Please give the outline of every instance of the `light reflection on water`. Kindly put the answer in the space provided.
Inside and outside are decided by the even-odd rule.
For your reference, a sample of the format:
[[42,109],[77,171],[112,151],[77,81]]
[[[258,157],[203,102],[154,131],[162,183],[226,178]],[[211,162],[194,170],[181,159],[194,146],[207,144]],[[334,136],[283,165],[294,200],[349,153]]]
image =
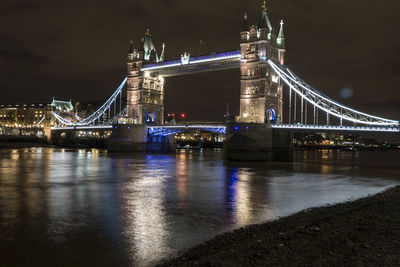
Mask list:
[[[284,216],[309,207],[348,200],[377,192],[385,188],[399,183],[397,165],[400,151],[380,152],[350,152],[320,151],[298,152],[300,160],[296,163],[232,163],[223,161],[221,151],[178,151],[176,155],[107,155],[105,151],[95,150],[75,150],[40,148],[0,150],[0,229],[3,238],[0,242],[0,250],[9,252],[0,255],[1,263],[18,260],[22,263],[53,265],[60,263],[65,265],[82,264],[109,266],[149,265],[178,251],[196,244],[216,234],[242,226]],[[16,255],[26,255],[28,250],[30,256],[26,258]],[[6,249],[11,246],[17,249],[11,251]]]

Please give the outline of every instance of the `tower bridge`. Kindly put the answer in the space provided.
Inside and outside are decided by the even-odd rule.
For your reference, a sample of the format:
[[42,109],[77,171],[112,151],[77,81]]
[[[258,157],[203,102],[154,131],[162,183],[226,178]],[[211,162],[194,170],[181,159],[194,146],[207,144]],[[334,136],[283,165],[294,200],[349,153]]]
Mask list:
[[[399,132],[399,121],[383,118],[352,109],[327,96],[304,81],[285,65],[285,45],[284,24],[282,19],[277,29],[271,23],[265,1],[263,2],[257,24],[249,24],[247,14],[244,15],[240,33],[240,49],[236,50],[194,57],[189,53],[182,54],[179,59],[165,60],[165,44],[162,45],[162,52],[158,54],[154,45],[150,31],[148,29],[137,48],[131,40],[127,58],[127,76],[108,100],[95,112],[86,118],[69,119],[53,113],[58,125],[52,129],[57,130],[63,127],[106,127],[118,123],[124,123],[113,129],[113,137],[128,140],[132,143],[143,143],[149,138],[167,138],[172,132],[195,129],[224,132],[227,134],[227,144],[234,150],[253,150],[259,147],[269,150],[290,150],[290,132],[299,131],[348,131],[371,132]],[[233,122],[227,125],[194,125],[188,126],[172,125],[164,125],[164,115],[165,109],[164,96],[166,79],[170,77],[208,71],[226,70],[233,68],[240,69],[240,112]],[[287,90],[288,99],[283,99],[283,90]],[[127,129],[135,129],[135,136],[129,136],[133,133]]]

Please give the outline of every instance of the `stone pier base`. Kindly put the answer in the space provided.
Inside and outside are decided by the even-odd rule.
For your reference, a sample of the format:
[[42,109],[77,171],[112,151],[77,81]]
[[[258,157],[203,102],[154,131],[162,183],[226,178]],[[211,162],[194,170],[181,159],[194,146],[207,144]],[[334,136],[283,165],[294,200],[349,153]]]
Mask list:
[[147,151],[150,152],[164,152],[168,153],[171,152],[175,152],[176,148],[176,141],[173,134],[168,136],[160,136],[148,137],[147,147]]
[[271,125],[251,123],[233,123],[227,125],[227,132],[226,139],[224,143],[224,158],[228,160],[239,161],[293,161],[294,154],[294,150],[292,142],[293,133],[280,131],[276,129],[272,129]]
[[111,152],[175,152],[176,144],[174,136],[162,136],[148,137],[148,130],[147,126],[143,125],[127,124],[123,124],[121,125],[113,125],[112,133],[108,141],[107,149]]

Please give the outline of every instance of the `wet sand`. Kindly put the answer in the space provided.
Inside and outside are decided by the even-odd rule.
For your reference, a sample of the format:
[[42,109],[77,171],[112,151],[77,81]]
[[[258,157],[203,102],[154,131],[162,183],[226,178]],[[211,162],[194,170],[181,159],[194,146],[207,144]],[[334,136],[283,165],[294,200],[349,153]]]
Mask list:
[[291,216],[262,224],[250,226],[217,236],[206,242],[189,249],[176,258],[163,262],[159,266],[400,266],[400,185],[379,194],[357,200],[336,205],[309,209]]

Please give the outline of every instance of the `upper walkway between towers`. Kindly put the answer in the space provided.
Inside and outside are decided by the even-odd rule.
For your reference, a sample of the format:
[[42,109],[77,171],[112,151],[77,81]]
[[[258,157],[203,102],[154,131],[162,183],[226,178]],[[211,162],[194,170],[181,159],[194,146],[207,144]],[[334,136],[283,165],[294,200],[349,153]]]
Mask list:
[[180,75],[189,74],[196,72],[200,72],[211,71],[221,69],[228,69],[239,68],[240,66],[241,53],[239,49],[234,51],[232,51],[217,53],[213,53],[196,57],[191,57],[190,54],[185,53],[180,59],[156,63],[150,64],[146,64],[142,66],[141,71],[148,72],[156,72],[160,75],[167,77]]

